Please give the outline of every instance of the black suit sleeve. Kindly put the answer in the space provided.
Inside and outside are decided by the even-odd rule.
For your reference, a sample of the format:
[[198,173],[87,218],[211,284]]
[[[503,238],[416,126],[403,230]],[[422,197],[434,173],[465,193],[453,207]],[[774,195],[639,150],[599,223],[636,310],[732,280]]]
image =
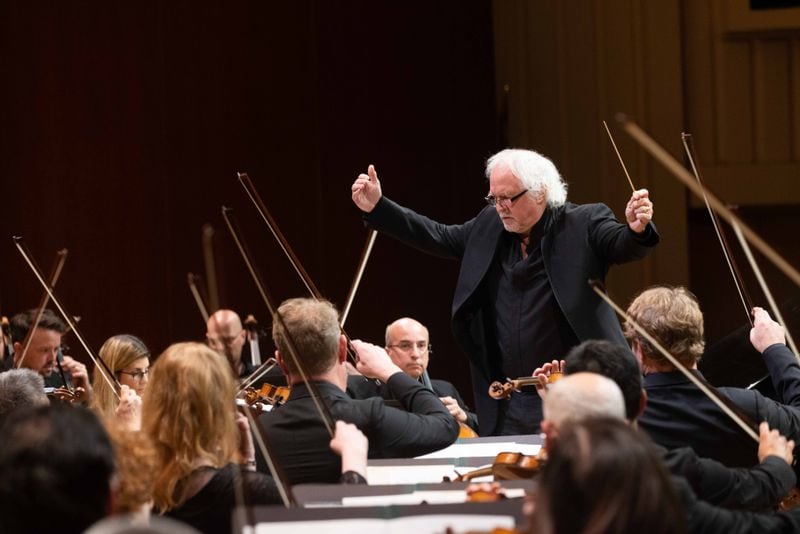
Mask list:
[[664,452],[663,459],[672,474],[682,476],[688,481],[698,498],[711,504],[734,509],[765,510],[774,508],[795,484],[796,477],[790,465],[780,458],[770,455],[759,465],[749,469],[739,468],[730,468],[712,459],[701,458],[690,448],[684,447]]
[[787,405],[800,408],[800,365],[791,350],[784,344],[774,344],[765,349],[762,355],[769,371],[772,382],[782,402]]
[[776,534],[800,532],[800,509],[770,514],[765,513],[761,514],[747,511],[736,511],[715,506],[697,499],[686,480],[679,477],[673,477],[673,482],[686,511],[687,531],[708,534],[734,534],[765,533]]
[[435,451],[448,446],[457,439],[459,429],[457,424],[434,392],[426,388],[422,384],[403,373],[399,372],[391,376],[387,382],[394,398],[400,401],[407,411],[388,407],[382,402],[376,402],[372,407],[380,413],[374,413],[371,419],[378,423],[369,431],[370,450],[379,450],[383,456],[394,457],[410,457]]
[[467,241],[474,219],[460,225],[447,225],[434,221],[411,210],[403,207],[382,196],[373,211],[363,217],[368,226],[382,233],[392,236],[408,245],[433,255],[451,259],[459,259],[463,256]]

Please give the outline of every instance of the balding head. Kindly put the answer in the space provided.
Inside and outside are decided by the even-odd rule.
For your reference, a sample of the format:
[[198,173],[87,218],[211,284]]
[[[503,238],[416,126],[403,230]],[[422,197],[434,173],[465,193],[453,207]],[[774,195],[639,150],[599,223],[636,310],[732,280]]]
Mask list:
[[544,418],[547,424],[543,423],[543,429],[548,432],[547,426],[557,428],[567,422],[578,421],[600,416],[616,418],[626,420],[625,404],[622,393],[617,384],[610,379],[597,374],[584,372],[570,375],[561,379],[550,387],[544,400]]
[[419,322],[411,318],[405,317],[393,322],[387,326],[385,335],[386,347],[387,352],[394,363],[410,376],[415,379],[419,378],[427,368],[429,360],[429,334],[427,328]]
[[210,316],[207,325],[207,331],[206,335],[209,346],[220,354],[225,356],[236,376],[240,374],[242,366],[241,355],[246,336],[239,315],[234,311],[227,309],[220,309]]

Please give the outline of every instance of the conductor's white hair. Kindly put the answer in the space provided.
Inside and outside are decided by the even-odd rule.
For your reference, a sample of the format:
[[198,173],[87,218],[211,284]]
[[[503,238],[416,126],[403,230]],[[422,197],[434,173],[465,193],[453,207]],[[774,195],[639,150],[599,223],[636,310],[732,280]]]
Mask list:
[[488,178],[494,169],[501,166],[507,166],[522,183],[524,187],[533,192],[544,192],[549,206],[555,208],[565,204],[567,196],[567,187],[551,160],[532,150],[516,149],[504,149],[489,158],[486,165],[486,177]]
[[543,404],[544,418],[559,427],[567,422],[575,422],[600,416],[616,418],[624,421],[626,417],[625,404],[621,390],[615,382],[608,378],[595,373],[582,372],[566,376],[551,386],[547,391]]

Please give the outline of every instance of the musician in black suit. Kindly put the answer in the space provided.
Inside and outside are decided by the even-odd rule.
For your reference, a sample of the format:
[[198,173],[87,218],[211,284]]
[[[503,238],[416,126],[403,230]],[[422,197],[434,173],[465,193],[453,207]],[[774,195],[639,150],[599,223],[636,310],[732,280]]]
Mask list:
[[[338,483],[341,471],[340,458],[329,449],[330,438],[312,397],[312,393],[303,381],[291,354],[287,337],[291,339],[307,375],[315,385],[333,417],[356,425],[369,439],[369,458],[413,457],[443,448],[453,443],[458,435],[458,425],[435,393],[407,375],[391,361],[384,348],[354,340],[353,345],[358,354],[357,370],[366,376],[374,377],[385,383],[393,395],[404,406],[403,410],[386,406],[384,400],[378,397],[362,400],[351,399],[345,392],[347,382],[346,359],[346,340],[340,332],[337,311],[330,302],[310,299],[289,299],[277,309],[283,321],[273,318],[273,338],[278,348],[276,356],[292,387],[287,403],[259,418],[278,458],[291,483]],[[265,470],[264,462],[259,460],[259,470]]]
[[[466,425],[476,432],[478,431],[477,415],[469,410],[453,383],[439,379],[431,379],[427,371],[430,355],[433,349],[429,340],[429,333],[426,327],[414,319],[406,317],[398,319],[387,326],[385,334],[385,348],[392,361],[408,375],[436,393],[455,420]],[[351,397],[360,399],[379,396],[387,400],[395,400],[390,390],[386,384],[351,376],[348,380],[347,392]]]
[[625,341],[614,313],[587,285],[589,279],[603,280],[610,265],[643,258],[660,239],[652,224],[653,206],[646,189],[634,192],[625,209],[626,224],[619,223],[610,209],[602,204],[577,205],[566,202],[566,186],[551,161],[533,151],[508,149],[489,158],[486,171],[489,182],[488,206],[471,220],[459,225],[444,225],[404,208],[384,197],[373,165],[351,185],[353,202],[364,212],[366,224],[421,250],[440,257],[462,260],[452,307],[452,324],[455,338],[469,358],[481,435],[535,433],[541,419],[541,402],[534,389],[512,396],[509,401],[496,402],[486,394],[491,381],[529,375],[544,363],[561,358],[583,339],[607,339],[624,345]]
[[[626,322],[625,334],[641,364],[648,405],[639,419],[639,424],[655,442],[669,449],[685,446],[691,446],[698,455],[715,459],[729,466],[750,467],[758,462],[758,444],[751,438],[644,338]],[[762,355],[782,403],[764,397],[757,391],[723,386],[718,390],[754,422],[769,422],[769,427],[790,439],[800,442],[800,365],[786,345],[783,327],[771,319],[766,311],[755,307],[751,342]],[[704,347],[702,314],[694,295],[684,288],[653,287],[638,295],[628,308],[628,314],[666,349],[695,374],[702,376],[695,367]]]

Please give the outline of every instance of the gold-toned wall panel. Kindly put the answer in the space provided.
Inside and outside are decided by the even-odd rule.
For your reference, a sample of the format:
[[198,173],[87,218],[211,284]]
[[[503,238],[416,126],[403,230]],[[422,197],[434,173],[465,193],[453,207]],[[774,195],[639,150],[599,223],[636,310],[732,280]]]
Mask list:
[[683,0],[683,26],[686,126],[695,136],[699,162],[707,178],[706,185],[727,203],[742,205],[800,204],[800,64],[799,29],[789,21],[797,10],[772,10],[768,13],[751,11],[739,0]]

